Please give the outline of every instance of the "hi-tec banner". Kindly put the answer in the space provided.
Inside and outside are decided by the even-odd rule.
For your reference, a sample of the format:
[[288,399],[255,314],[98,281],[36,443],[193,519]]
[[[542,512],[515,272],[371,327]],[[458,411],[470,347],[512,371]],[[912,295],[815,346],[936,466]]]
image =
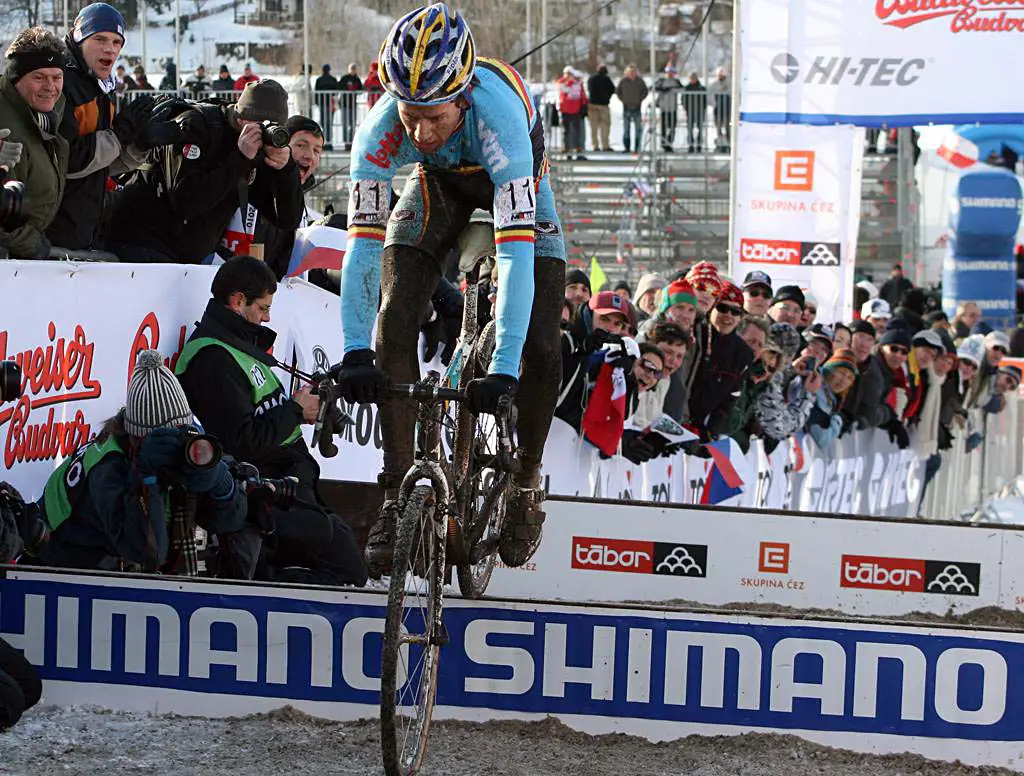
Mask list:
[[740,119],[749,122],[820,124],[849,123],[862,126],[975,123],[1020,123],[1024,118],[1024,101],[997,75],[1018,58],[1024,23],[1024,3],[1014,0],[759,0],[741,3],[739,41],[741,60]]
[[853,272],[859,227],[864,131],[852,126],[817,127],[741,123],[738,131],[731,267],[731,273],[738,283],[752,270],[764,271],[772,278],[773,288],[793,284],[812,291],[817,300],[818,320],[830,323],[851,318]]

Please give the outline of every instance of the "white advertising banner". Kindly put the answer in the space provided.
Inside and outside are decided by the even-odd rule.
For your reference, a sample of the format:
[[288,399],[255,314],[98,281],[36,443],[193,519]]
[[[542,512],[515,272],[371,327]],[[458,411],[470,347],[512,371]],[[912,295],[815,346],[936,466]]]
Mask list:
[[862,126],[975,123],[1020,123],[1024,118],[1024,105],[1015,91],[999,78],[983,76],[1001,72],[1018,57],[1020,36],[1024,29],[1024,5],[1016,1],[964,0],[759,0],[740,4],[739,44],[741,57],[740,118],[745,121],[816,124],[850,123]]
[[812,291],[818,302],[818,320],[829,323],[851,318],[853,272],[859,226],[864,133],[862,128],[847,126],[819,127],[741,123],[738,129],[731,269],[731,274],[739,283],[751,271],[760,270],[771,276],[775,290],[784,285],[796,285]]

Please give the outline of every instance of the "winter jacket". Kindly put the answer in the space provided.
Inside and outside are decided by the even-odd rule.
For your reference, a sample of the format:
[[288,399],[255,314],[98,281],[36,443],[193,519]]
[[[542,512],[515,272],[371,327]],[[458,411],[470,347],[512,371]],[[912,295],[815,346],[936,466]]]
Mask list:
[[855,385],[851,392],[851,400],[847,405],[861,428],[881,427],[894,418],[894,413],[884,401],[891,389],[891,374],[887,367],[883,367],[877,354],[871,354],[866,361],[858,365],[859,374]]
[[582,306],[577,312],[569,327],[561,332],[562,378],[560,382],[558,402],[554,414],[579,432],[587,397],[587,385],[596,375],[596,370],[589,375],[587,361],[595,346],[590,337],[592,330],[592,313],[587,306]]
[[[802,386],[795,386],[781,373],[777,373],[767,384],[767,388],[757,397],[755,408],[755,418],[765,437],[778,441],[784,440],[804,427],[815,403],[815,395],[806,391]],[[793,394],[792,399],[788,398],[791,390]]]
[[165,66],[165,73],[159,85],[159,90],[164,91],[177,91],[178,87],[176,72],[176,66],[172,63],[170,63]]
[[679,93],[683,88],[683,83],[677,78],[664,76],[658,78],[654,84],[658,108],[663,112],[668,112],[673,113],[677,112],[679,103]]
[[594,105],[605,106],[609,105],[612,96],[617,92],[614,84],[610,77],[605,73],[598,72],[590,76],[587,82],[588,101]]
[[735,332],[723,335],[713,327],[709,327],[710,337],[709,353],[700,363],[689,398],[689,414],[691,421],[699,427],[706,429],[710,436],[717,436],[727,428],[735,393],[739,390],[745,372],[753,360],[753,352]]
[[243,75],[236,79],[234,85],[234,90],[239,92],[244,90],[247,83],[258,81],[259,77],[254,74],[247,76]]
[[558,104],[559,111],[564,114],[574,115],[579,114],[587,103],[587,98],[583,82],[573,76],[564,75],[555,81],[559,85]]
[[[234,213],[242,205],[242,194],[269,222],[282,229],[297,229],[302,216],[303,202],[297,166],[292,159],[279,171],[260,161],[246,159],[237,148],[238,132],[231,128],[220,106],[203,106],[184,112],[177,120],[182,126],[182,139],[177,145],[156,149],[154,170],[136,175],[123,191],[111,229],[111,239],[123,244],[150,248],[164,253],[169,259],[187,263],[200,263],[215,250]],[[162,180],[170,181],[165,190]]]
[[756,383],[747,376],[741,384],[738,396],[732,404],[726,425],[721,429],[721,433],[735,440],[746,454],[749,449],[751,436],[760,434],[760,427],[757,423],[755,416],[755,410],[758,399],[768,388],[768,379]]
[[367,103],[368,109],[372,109],[383,95],[384,91],[379,76],[378,65],[375,60],[370,66],[370,70],[363,84],[364,89],[368,92],[367,99]]
[[[839,399],[832,391],[825,380],[815,396],[815,406],[818,411],[812,410],[810,414],[807,429],[820,450],[826,455],[830,452],[835,441],[840,435],[843,425],[842,416],[838,413]],[[828,426],[823,426],[815,420],[822,417],[821,412],[828,417]]]
[[361,80],[357,75],[345,74],[338,82],[340,91],[360,91],[364,88]]
[[64,190],[69,148],[68,141],[55,131],[65,110],[65,97],[59,97],[50,116],[54,131],[46,132],[41,128],[35,113],[5,76],[0,76],[0,113],[3,117],[2,126],[11,130],[10,141],[22,143],[23,147],[20,161],[10,172],[9,177],[23,182],[26,188],[22,214],[27,220],[23,225],[10,231],[0,229],[0,248],[6,249],[11,258],[46,258],[50,247],[44,233],[57,213]]
[[616,94],[622,103],[625,110],[639,110],[644,100],[648,94],[648,88],[643,79],[638,76],[636,79],[624,78],[620,79],[615,91]]
[[218,92],[230,92],[234,91],[234,80],[229,76],[216,79],[209,84],[210,91]]
[[905,292],[913,288],[912,282],[904,276],[897,278],[888,278],[882,285],[879,290],[879,297],[885,300],[889,303],[891,308],[896,308],[900,303]]
[[[312,487],[319,476],[319,469],[301,436],[287,444],[283,444],[300,426],[303,420],[302,408],[289,398],[259,412],[253,403],[250,378],[226,349],[211,345],[201,349],[193,356],[179,378],[190,405],[206,431],[218,437],[227,453],[256,466],[264,477],[297,476],[304,487]],[[270,353],[277,335],[269,328],[250,323],[215,300],[210,300],[203,315],[189,341],[210,338],[224,342],[269,367],[275,363]]]
[[204,76],[194,75],[187,79],[184,85],[184,89],[188,90],[195,99],[200,99],[208,93],[212,88],[211,82]]
[[68,34],[64,41],[67,49],[63,93],[68,103],[58,132],[69,142],[68,176],[60,208],[46,232],[52,245],[74,250],[100,249],[100,227],[107,198],[107,183],[110,165],[121,156],[121,145],[112,130],[115,107],[113,89],[108,93],[88,68],[78,47]]
[[313,85],[316,92],[327,91],[339,91],[341,87],[338,80],[332,74],[325,74],[318,77]]
[[702,121],[706,112],[707,102],[707,93],[704,86],[699,81],[695,84],[688,82],[683,88],[683,93],[682,101],[688,117],[692,119],[697,119]]

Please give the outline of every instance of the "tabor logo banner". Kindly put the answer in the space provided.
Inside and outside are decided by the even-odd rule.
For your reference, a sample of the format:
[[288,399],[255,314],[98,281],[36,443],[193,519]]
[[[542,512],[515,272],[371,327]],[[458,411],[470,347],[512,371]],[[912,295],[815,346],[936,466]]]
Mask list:
[[853,127],[816,127],[741,123],[738,132],[739,162],[736,172],[732,273],[739,283],[752,270],[763,270],[773,279],[773,288],[793,284],[812,291],[818,303],[818,319],[827,322],[850,318],[850,293],[859,220],[863,130]]
[[1024,105],[1012,89],[1006,89],[998,77],[985,77],[1003,71],[1006,62],[1014,61],[1024,27],[1024,2],[982,0],[761,0],[741,5],[740,50],[741,56],[740,119],[746,121],[827,125],[846,122],[863,126],[904,126],[928,123],[1018,123],[1024,120]]

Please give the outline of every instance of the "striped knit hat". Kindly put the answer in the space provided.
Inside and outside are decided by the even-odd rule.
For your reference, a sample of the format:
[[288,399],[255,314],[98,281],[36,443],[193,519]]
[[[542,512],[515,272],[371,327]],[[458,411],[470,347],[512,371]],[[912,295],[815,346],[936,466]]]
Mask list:
[[155,350],[146,350],[139,353],[127,392],[123,420],[126,431],[132,436],[141,438],[156,428],[185,426],[193,423],[193,413],[181,386],[172,372],[163,362],[161,354]]
[[680,279],[672,282],[663,290],[661,303],[659,309],[659,313],[663,313],[676,304],[687,303],[697,307],[697,297],[692,285],[687,279]]
[[844,348],[840,348],[828,359],[823,367],[823,372],[827,375],[831,374],[835,369],[842,368],[847,368],[855,378],[858,373],[856,357],[852,350]]

